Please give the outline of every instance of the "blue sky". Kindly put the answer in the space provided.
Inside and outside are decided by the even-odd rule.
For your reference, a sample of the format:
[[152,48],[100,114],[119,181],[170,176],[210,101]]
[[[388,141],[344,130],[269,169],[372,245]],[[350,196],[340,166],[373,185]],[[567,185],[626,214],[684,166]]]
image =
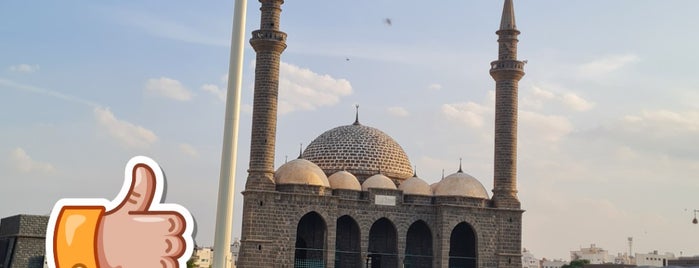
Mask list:
[[[594,243],[613,252],[626,252],[626,237],[635,237],[635,252],[657,251],[696,256],[699,248],[691,237],[699,237],[699,227],[690,224],[693,209],[699,208],[699,148],[695,137],[699,136],[699,45],[696,1],[582,0],[570,1],[532,0],[514,2],[520,35],[519,58],[528,61],[520,86],[519,189],[524,210],[524,246],[538,257],[569,259],[568,251]],[[200,245],[212,245],[223,119],[233,1],[161,1],[101,2],[76,0],[67,2],[10,0],[0,3],[0,141],[0,176],[5,186],[0,197],[0,217],[22,213],[47,214],[56,200],[65,197],[96,197],[112,199],[121,187],[123,167],[132,155],[148,155],[160,163],[168,177],[168,201],[188,207],[200,226],[196,239]],[[288,1],[283,6],[281,29],[289,35],[283,59],[276,164],[297,156],[299,143],[307,144],[327,129],[354,122],[354,104],[360,104],[360,122],[387,132],[406,150],[420,177],[431,183],[440,179],[442,168],[448,173],[457,171],[459,158],[464,158],[464,169],[492,190],[492,158],[493,82],[488,73],[489,62],[497,58],[496,36],[502,1],[447,1],[425,4],[415,1],[303,1]],[[237,190],[242,192],[248,155],[254,53],[246,42]],[[259,3],[249,0],[246,40],[259,25]],[[239,236],[242,197],[238,195],[234,236]],[[393,20],[391,27],[382,22],[385,18]]]

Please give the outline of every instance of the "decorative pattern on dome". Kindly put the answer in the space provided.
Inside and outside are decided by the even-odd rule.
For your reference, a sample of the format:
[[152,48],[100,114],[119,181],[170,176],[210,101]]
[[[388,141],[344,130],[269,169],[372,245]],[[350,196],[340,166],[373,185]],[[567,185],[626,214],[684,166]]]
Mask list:
[[385,133],[375,128],[357,124],[342,126],[326,131],[311,142],[302,154],[302,158],[317,164],[326,174],[331,174],[341,170],[345,170],[358,176],[369,176],[380,172],[386,176],[401,180],[409,178],[413,175],[412,167],[406,153],[398,143]]

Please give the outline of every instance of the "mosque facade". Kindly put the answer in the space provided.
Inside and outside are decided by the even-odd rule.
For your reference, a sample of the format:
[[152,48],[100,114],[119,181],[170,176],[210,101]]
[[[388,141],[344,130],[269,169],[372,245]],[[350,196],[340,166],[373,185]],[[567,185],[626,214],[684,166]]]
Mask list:
[[498,37],[499,58],[491,63],[490,73],[496,83],[494,185],[492,197],[477,179],[460,170],[431,185],[417,177],[405,152],[397,142],[379,129],[361,124],[358,119],[352,124],[337,127],[323,133],[307,146],[297,159],[288,162],[274,170],[280,55],[286,47],[286,34],[279,29],[282,0],[261,0],[261,28],[253,32],[250,42],[256,53],[256,61],[250,163],[244,193],[242,229],[237,267],[350,267],[496,267],[521,268],[521,250],[522,210],[517,195],[516,166],[517,111],[517,82],[522,78],[524,62],[517,60],[517,45],[519,32],[516,27],[512,0],[505,0]]

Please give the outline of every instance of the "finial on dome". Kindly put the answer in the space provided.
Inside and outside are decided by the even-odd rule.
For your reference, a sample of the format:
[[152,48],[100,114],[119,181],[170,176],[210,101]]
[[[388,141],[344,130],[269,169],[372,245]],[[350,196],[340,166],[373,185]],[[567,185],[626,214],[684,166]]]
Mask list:
[[300,143],[299,154],[298,159],[301,159],[302,157],[302,153],[303,145],[304,144]]
[[415,164],[414,169],[413,177],[417,177],[416,171],[417,169]]
[[445,177],[445,171],[446,170],[442,169],[442,178],[440,179],[444,179]]
[[355,117],[355,123],[354,121],[353,125],[360,125],[358,117],[358,114],[359,104],[355,104],[355,108],[356,112]]
[[458,169],[457,173],[463,173],[462,166],[462,158],[459,158],[459,171]]
[[285,155],[285,164],[288,163],[288,155]]

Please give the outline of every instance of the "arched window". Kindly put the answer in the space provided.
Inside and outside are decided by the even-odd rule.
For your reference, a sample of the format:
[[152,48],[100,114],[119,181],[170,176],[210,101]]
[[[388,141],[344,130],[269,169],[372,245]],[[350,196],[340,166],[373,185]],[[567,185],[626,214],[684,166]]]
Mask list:
[[477,267],[477,248],[475,231],[473,229],[467,222],[463,222],[459,224],[452,230],[450,238],[449,265],[450,268],[473,268]]
[[381,218],[375,222],[370,229],[369,244],[367,260],[371,268],[397,268],[398,264],[397,251],[397,240],[396,229],[392,222],[385,218]]
[[295,254],[294,267],[299,268],[325,267],[325,257],[326,224],[320,215],[315,212],[310,212],[303,216],[299,222],[297,228],[295,247]]
[[404,268],[432,267],[433,253],[432,246],[433,244],[431,231],[425,222],[420,220],[413,223],[408,230],[406,240],[406,249],[404,263]]
[[360,230],[358,225],[352,217],[346,215],[337,219],[337,225],[335,249],[335,268],[351,268],[362,267],[360,239]]

